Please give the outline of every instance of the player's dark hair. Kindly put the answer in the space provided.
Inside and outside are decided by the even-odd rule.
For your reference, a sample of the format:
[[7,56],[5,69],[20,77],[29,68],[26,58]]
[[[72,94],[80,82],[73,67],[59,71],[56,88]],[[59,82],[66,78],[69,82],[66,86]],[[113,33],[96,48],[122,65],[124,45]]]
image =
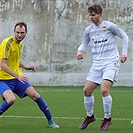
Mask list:
[[97,4],[94,5],[89,7],[88,9],[88,13],[90,13],[94,12],[94,13],[98,14],[102,13],[102,9],[100,5],[95,5]]
[[24,22],[19,22],[15,25],[14,29],[14,31],[17,26],[23,27],[24,26],[27,33],[27,24]]

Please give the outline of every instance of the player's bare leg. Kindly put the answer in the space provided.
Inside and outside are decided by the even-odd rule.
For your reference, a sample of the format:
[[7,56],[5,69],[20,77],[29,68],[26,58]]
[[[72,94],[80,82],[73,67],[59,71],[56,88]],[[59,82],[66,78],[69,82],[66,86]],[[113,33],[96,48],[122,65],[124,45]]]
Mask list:
[[11,90],[6,90],[3,94],[2,93],[3,101],[0,106],[0,115],[2,115],[13,103],[14,105],[14,103],[16,100],[16,98]]

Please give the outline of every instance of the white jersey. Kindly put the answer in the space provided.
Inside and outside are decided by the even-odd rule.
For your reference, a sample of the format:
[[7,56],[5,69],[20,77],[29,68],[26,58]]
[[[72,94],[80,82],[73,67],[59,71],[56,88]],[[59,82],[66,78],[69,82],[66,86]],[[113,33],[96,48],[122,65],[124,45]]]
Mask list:
[[91,48],[93,61],[96,62],[100,60],[103,61],[109,61],[114,59],[118,59],[119,57],[118,49],[117,47],[116,40],[116,36],[120,37],[122,40],[123,47],[122,51],[122,55],[123,54],[127,55],[128,45],[128,38],[126,34],[124,33],[122,29],[121,29],[115,24],[111,22],[107,21],[103,21],[100,23],[101,24],[97,26],[93,23],[85,29],[82,40],[82,44],[79,46],[78,50],[84,52],[89,43]]

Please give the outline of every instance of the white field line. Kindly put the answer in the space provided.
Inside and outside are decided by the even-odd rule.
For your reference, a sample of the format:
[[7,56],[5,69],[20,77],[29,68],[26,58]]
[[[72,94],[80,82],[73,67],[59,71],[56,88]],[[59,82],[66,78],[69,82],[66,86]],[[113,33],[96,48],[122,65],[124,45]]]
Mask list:
[[[1,116],[0,117],[7,118],[12,118],[25,119],[43,119],[46,117],[36,116],[5,116],[7,115],[3,116],[5,115]],[[67,119],[72,120],[70,119],[76,120],[83,119],[85,118],[75,117],[52,117],[55,119]],[[120,121],[131,121],[131,119],[125,118],[112,118],[113,120]],[[104,118],[96,118],[101,120]]]
[[[63,90],[49,90],[51,89],[47,90],[43,89],[44,90],[38,90],[38,92],[76,92],[83,91],[83,89],[81,90],[70,90],[72,89],[68,90],[69,89]],[[111,90],[111,92],[116,92],[129,93],[133,92],[133,90],[126,90],[128,91],[124,90]],[[99,90],[94,90],[97,91],[101,91]]]

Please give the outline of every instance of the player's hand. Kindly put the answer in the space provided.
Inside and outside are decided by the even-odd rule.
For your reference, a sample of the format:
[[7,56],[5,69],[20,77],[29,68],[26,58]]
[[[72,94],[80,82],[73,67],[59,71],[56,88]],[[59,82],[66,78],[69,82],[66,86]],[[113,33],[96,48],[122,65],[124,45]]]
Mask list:
[[127,58],[128,57],[124,54],[122,54],[120,58],[120,62],[122,63],[126,62]]
[[31,70],[35,72],[36,72],[36,68],[33,66],[26,66],[25,70],[26,69],[27,70]]
[[84,56],[82,52],[78,50],[77,53],[76,57],[78,61],[79,60],[84,58]]
[[18,76],[17,79],[24,84],[25,84],[25,82],[29,80],[29,78],[25,76]]

